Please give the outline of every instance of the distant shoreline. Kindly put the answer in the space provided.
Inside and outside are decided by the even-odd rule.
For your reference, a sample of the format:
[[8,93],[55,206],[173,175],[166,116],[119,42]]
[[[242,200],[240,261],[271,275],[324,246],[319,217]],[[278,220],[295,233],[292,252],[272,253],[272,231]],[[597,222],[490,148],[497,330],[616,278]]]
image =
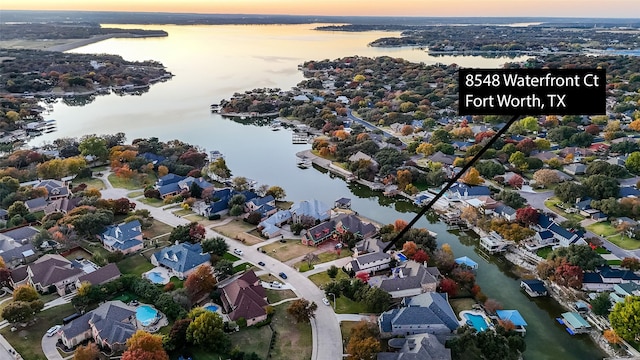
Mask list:
[[94,36],[90,38],[84,39],[70,39],[69,38],[70,42],[63,44],[56,45],[43,49],[49,51],[55,51],[62,52],[70,50],[105,40],[112,38],[116,36],[115,34],[108,34],[106,35],[100,35]]
[[142,36],[126,33],[114,33],[112,34],[96,35],[89,38],[75,39],[37,40],[10,40],[0,41],[0,48],[3,47],[17,49],[31,49],[61,52],[67,51],[95,43],[112,38],[133,38],[160,37],[151,35]]

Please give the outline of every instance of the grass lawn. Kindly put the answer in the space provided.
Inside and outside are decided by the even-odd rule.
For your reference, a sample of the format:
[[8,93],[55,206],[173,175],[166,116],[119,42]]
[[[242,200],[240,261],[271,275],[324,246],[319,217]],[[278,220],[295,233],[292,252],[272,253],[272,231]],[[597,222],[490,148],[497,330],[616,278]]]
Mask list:
[[153,224],[150,228],[143,230],[143,235],[146,239],[147,238],[151,239],[157,236],[162,235],[169,233],[174,229],[173,227],[169,225],[155,219],[151,221]]
[[193,211],[189,209],[182,209],[177,211],[171,212],[175,215],[180,216],[184,216],[193,214]]
[[170,278],[170,282],[174,284],[174,288],[176,289],[185,287],[184,286],[184,281],[174,276]]
[[132,179],[127,179],[121,178],[117,176],[114,174],[110,174],[108,177],[109,182],[111,183],[113,187],[118,188],[122,188],[130,190],[138,190],[144,187],[144,184],[141,184],[136,181]]
[[213,352],[211,350],[205,349],[198,347],[190,347],[187,353],[186,351],[181,354],[180,353],[172,354],[170,357],[171,360],[177,360],[181,355],[185,355],[189,354],[193,359],[202,360],[216,360],[225,359],[229,358],[226,355]]
[[234,262],[238,260],[240,260],[240,258],[228,252],[223,255],[223,258],[232,262]]
[[105,187],[104,183],[101,179],[95,178],[84,178],[82,179],[74,179],[72,182],[72,186],[77,186],[81,184],[86,184],[88,188],[94,188],[100,190],[105,189]]
[[207,227],[213,225],[217,223],[218,222],[213,220],[209,220],[205,217],[197,214],[190,214],[192,215],[183,216],[184,219],[194,222],[198,222],[201,226]]
[[[244,352],[248,354],[253,352],[257,354],[260,359],[266,359],[269,351],[270,343],[272,332],[269,326],[263,326],[259,328],[253,327],[249,327],[242,329],[238,332],[231,333],[230,336],[233,347],[238,347]],[[199,357],[194,359],[200,359]]]
[[594,250],[599,254],[608,254],[612,253],[610,251],[603,247],[598,247]]
[[235,239],[237,234],[247,232],[255,228],[255,226],[247,223],[241,220],[235,220],[226,224],[218,226],[213,227],[212,229],[217,232],[221,234],[230,238]]
[[581,221],[585,219],[584,217],[577,214],[567,213],[557,205],[563,203],[556,197],[552,197],[547,200],[545,200],[545,206],[554,212],[560,215],[569,220],[577,221]]
[[474,299],[470,298],[458,298],[454,299],[449,299],[449,301],[453,310],[456,315],[461,311],[466,310],[472,310],[472,306],[477,303]]
[[145,272],[155,268],[145,257],[135,254],[128,257],[117,263],[119,270],[124,274],[132,274],[137,276],[141,276]]
[[252,264],[245,262],[242,263],[233,267],[233,274],[244,271],[248,268],[252,267]]
[[536,254],[540,257],[544,259],[547,259],[547,257],[553,250],[551,246],[548,246],[537,250]]
[[277,242],[261,247],[266,251],[267,255],[271,256],[283,262],[305,255],[318,249],[303,245],[300,242],[300,240],[292,239],[287,239],[285,243]]
[[336,298],[336,308],[335,312],[341,314],[354,314],[365,313],[367,309],[365,305],[354,301],[343,296],[341,296]]
[[136,198],[144,195],[144,191],[140,190],[141,191],[134,191],[127,194],[127,197],[132,198]]
[[40,345],[42,337],[50,327],[56,324],[62,324],[63,318],[74,313],[76,309],[69,303],[43,311],[37,315],[37,321],[33,324],[24,328],[19,328],[18,331],[10,332],[11,325],[0,330],[0,332],[13,347],[21,354],[24,359],[34,360],[37,359],[46,359]]
[[606,237],[608,241],[609,241],[624,249],[629,250],[634,250],[640,248],[640,240],[633,239],[619,233],[613,225],[609,222],[601,222],[589,225],[586,229],[598,235]]
[[291,299],[297,297],[293,291],[288,289],[283,290],[265,289],[266,291],[268,302],[271,304],[287,299]]
[[160,207],[164,205],[163,201],[162,199],[150,198],[145,198],[147,197],[137,200],[147,205],[155,207]]
[[607,260],[607,264],[611,266],[617,266],[621,265],[622,260],[618,260],[620,259],[616,260]]
[[607,222],[601,222],[592,224],[588,226],[587,227],[587,231],[588,230],[596,234],[596,235],[608,237],[608,236],[618,234],[618,232],[616,229],[610,222],[606,221]]
[[289,305],[288,302],[274,307],[276,310],[271,323],[273,328],[276,333],[274,348],[271,352],[271,359],[306,360],[311,359],[312,347],[312,335],[310,323],[296,323],[294,319],[288,314],[286,310]]
[[335,279],[331,279],[326,272],[327,271],[323,272],[312,275],[308,277],[314,284],[320,288],[321,288],[325,285],[333,281],[337,281],[344,278],[349,278],[349,277],[345,272],[340,269],[339,269],[338,273]]
[[640,240],[630,238],[626,236],[621,236],[617,235],[615,236],[607,237],[607,240],[615,244],[621,248],[628,250],[635,250],[640,248]]

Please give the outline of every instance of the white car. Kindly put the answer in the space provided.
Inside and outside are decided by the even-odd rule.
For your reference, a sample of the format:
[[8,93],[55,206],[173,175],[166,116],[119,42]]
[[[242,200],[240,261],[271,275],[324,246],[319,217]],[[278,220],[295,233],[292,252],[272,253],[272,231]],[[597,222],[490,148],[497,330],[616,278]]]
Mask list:
[[322,301],[325,305],[330,306],[330,303],[328,299],[326,298],[322,298]]
[[239,249],[235,249],[233,250],[234,254],[241,256],[243,255],[243,251]]
[[52,327],[46,333],[48,337],[50,337],[54,335],[61,329],[61,325],[56,325]]

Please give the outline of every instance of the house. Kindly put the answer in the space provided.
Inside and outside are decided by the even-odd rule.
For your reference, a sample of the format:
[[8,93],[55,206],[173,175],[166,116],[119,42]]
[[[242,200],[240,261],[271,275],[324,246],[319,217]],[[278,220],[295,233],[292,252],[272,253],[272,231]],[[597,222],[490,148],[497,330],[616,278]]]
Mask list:
[[348,160],[350,162],[358,162],[361,160],[369,161],[372,165],[377,167],[378,165],[377,161],[370,156],[360,151],[359,151],[349,157]]
[[611,268],[608,266],[601,266],[598,270],[602,279],[604,284],[617,284],[629,282],[640,284],[640,277],[635,272],[627,270],[617,269]]
[[139,154],[138,157],[140,157],[156,165],[163,162],[166,158],[166,157],[152,153],[148,152],[144,152],[146,153]]
[[559,157],[554,153],[550,151],[542,151],[532,155],[531,157],[537,158],[537,159],[541,160],[546,163],[547,162],[552,159],[559,159]]
[[[31,243],[26,244],[17,246],[0,252],[0,256],[8,269],[12,269],[20,265],[24,265],[36,259],[37,255]],[[3,242],[0,240],[0,244]]]
[[166,175],[159,178],[156,183],[156,186],[159,187],[165,186],[170,184],[177,183],[186,178],[185,177],[171,173],[170,173]]
[[564,182],[569,181],[574,179],[569,175],[561,171],[556,169],[557,170],[554,170],[559,179],[559,182]]
[[359,256],[344,266],[348,270],[353,270],[356,274],[361,273],[372,273],[376,271],[389,269],[392,256],[387,253],[383,252],[377,252],[373,253],[369,253]]
[[[0,238],[10,242],[9,243],[14,247],[25,244],[30,243],[36,236],[39,232],[36,228],[29,226],[21,226],[0,232]],[[6,243],[0,249],[5,249]]]
[[567,173],[573,175],[584,175],[586,171],[586,167],[584,164],[578,163],[574,163],[564,166],[563,170]]
[[493,210],[495,212],[494,213],[502,217],[508,221],[512,221],[516,220],[516,210],[509,206],[501,203]]
[[245,212],[249,212],[256,211],[261,207],[264,205],[270,205],[271,207],[275,207],[275,199],[273,196],[269,195],[268,196],[262,197],[257,197],[247,201],[244,205],[245,207]]
[[627,296],[640,296],[640,285],[632,282],[627,283],[615,284],[613,288],[614,293],[613,291],[610,295],[610,299],[613,304],[620,302],[624,302],[624,301]]
[[350,209],[351,207],[351,200],[352,199],[343,197],[339,199],[337,199],[334,203],[334,208],[345,209]]
[[301,222],[302,217],[308,217],[312,218],[317,221],[325,221],[329,219],[331,215],[331,208],[322,202],[316,199],[312,200],[304,200],[300,202],[293,205],[290,209],[292,216],[292,221],[297,223]]
[[548,292],[544,284],[541,280],[533,279],[526,279],[520,281],[520,287],[531,297],[548,296]]
[[640,197],[640,190],[633,186],[621,186],[619,190],[618,198],[629,197],[636,198]]
[[491,254],[500,253],[506,251],[509,246],[513,244],[513,242],[507,241],[502,238],[499,234],[494,231],[491,231],[488,236],[484,236],[480,238],[480,246],[486,251]]
[[400,308],[390,310],[382,313],[378,319],[378,324],[381,334],[388,336],[405,336],[426,333],[437,335],[449,335],[459,327],[459,323],[448,301],[448,297],[446,293],[427,292],[410,298],[406,298],[402,300]]
[[336,217],[328,221],[315,226],[307,230],[301,237],[302,244],[312,246],[316,246],[328,239],[338,239],[343,233],[350,232],[358,239],[371,237],[377,233],[377,229],[373,224],[363,222],[356,216],[352,214],[341,214]]
[[[49,254],[41,257],[32,263],[26,266],[26,281],[38,291],[42,293],[46,293],[55,291],[61,296],[68,294],[76,289],[75,285],[78,278],[85,273],[81,269],[73,267],[71,262],[60,255],[54,254]],[[14,283],[22,281],[20,279],[14,278]],[[18,274],[23,272],[18,270]]]
[[567,328],[567,330],[571,335],[581,333],[586,333],[591,330],[591,326],[579,313],[575,312],[564,312],[560,320],[562,324],[564,324]]
[[428,157],[428,158],[431,162],[435,162],[450,166],[453,165],[454,161],[455,161],[456,157],[451,155],[447,155],[439,151]]
[[553,244],[556,240],[554,236],[553,232],[552,232],[548,230],[542,230],[544,231],[539,231],[535,233],[534,238],[536,242],[540,245],[548,245]]
[[425,360],[451,360],[451,350],[447,348],[433,335],[428,333],[411,335],[402,338],[391,338],[388,342],[388,347],[396,352],[382,352],[377,354],[377,360],[412,360],[416,359]]
[[100,236],[104,246],[110,252],[120,251],[124,254],[129,254],[143,249],[143,236],[140,222],[138,220],[134,220],[127,223],[123,223],[118,225],[114,225],[107,227],[105,231]]
[[581,245],[587,245],[586,241],[580,236],[568,230],[553,222],[553,223],[548,229],[553,233],[554,237],[559,243],[560,246],[566,247],[572,244]]
[[258,224],[258,229],[262,234],[264,236],[268,238],[272,238],[281,234],[281,228],[283,224],[288,223],[291,219],[292,215],[289,210],[280,210],[275,213],[263,221]]
[[210,255],[206,253],[203,253],[201,245],[199,243],[193,244],[188,243],[179,243],[160,250],[152,255],[150,261],[155,266],[160,266],[169,269],[169,275],[178,277],[180,279],[184,279],[199,266],[205,264],[210,264]]
[[109,263],[109,264],[89,273],[83,275],[79,277],[76,283],[76,287],[79,288],[82,283],[87,282],[92,285],[101,285],[116,279],[120,277],[121,273],[115,263]]
[[48,180],[43,180],[33,186],[35,188],[42,187],[47,190],[47,196],[46,200],[50,201],[62,198],[69,197],[71,193],[68,186],[65,182],[51,179],[46,179]]
[[25,206],[26,206],[30,213],[32,213],[45,210],[46,207],[48,203],[47,202],[46,198],[40,197],[39,198],[31,199],[24,202]]
[[388,293],[395,299],[413,296],[428,292],[435,292],[440,280],[441,275],[437,268],[433,267],[429,267],[411,260],[404,263],[400,266],[393,269],[391,276],[384,278],[376,285]]
[[93,339],[100,348],[106,348],[118,352],[126,350],[126,342],[137,330],[136,313],[121,301],[117,300],[115,301],[109,301],[102,304],[94,310],[86,313],[63,326],[60,331],[62,343],[69,348],[73,348],[78,345],[89,339]]
[[77,198],[61,198],[50,202],[46,205],[44,209],[45,215],[48,215],[55,212],[60,212],[65,214],[77,207],[82,199],[81,196]]
[[178,185],[182,191],[190,191],[191,187],[195,185],[199,186],[203,190],[213,186],[214,185],[210,183],[203,179],[202,177],[196,178],[190,176],[178,181]]
[[583,276],[582,287],[582,291],[594,291],[598,292],[607,291],[611,291],[613,288],[613,284],[609,284],[604,282],[600,273],[598,272],[585,272]]
[[490,196],[491,193],[488,187],[484,186],[470,186],[463,183],[458,182],[452,185],[445,196],[451,201],[459,201],[464,200],[475,197],[484,196]]
[[265,289],[261,285],[261,281],[253,271],[248,271],[232,282],[224,286],[221,290],[221,298],[223,307],[231,320],[235,321],[241,318],[245,319],[248,327],[267,319],[266,305],[268,306],[267,298]]

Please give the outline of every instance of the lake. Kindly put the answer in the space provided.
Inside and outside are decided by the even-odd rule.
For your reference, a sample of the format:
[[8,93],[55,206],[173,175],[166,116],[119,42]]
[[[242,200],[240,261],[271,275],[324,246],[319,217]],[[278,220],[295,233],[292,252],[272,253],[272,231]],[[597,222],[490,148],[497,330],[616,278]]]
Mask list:
[[[395,201],[356,185],[348,184],[317,169],[298,169],[295,153],[311,146],[291,144],[291,134],[288,130],[272,131],[267,128],[228,120],[210,112],[209,105],[238,92],[264,87],[288,89],[304,79],[297,66],[307,60],[333,59],[346,56],[393,56],[427,64],[454,63],[467,67],[495,68],[511,59],[471,56],[429,56],[425,51],[407,48],[389,48],[367,47],[368,43],[380,37],[399,36],[398,32],[321,32],[312,30],[315,25],[239,25],[235,26],[111,25],[107,26],[166,30],[170,36],[163,38],[133,39],[129,38],[111,39],[72,50],[81,53],[108,53],[121,55],[128,60],[156,60],[162,62],[175,76],[167,82],[152,85],[149,91],[139,96],[99,96],[86,106],[68,106],[59,101],[45,118],[57,120],[57,131],[34,139],[30,145],[38,145],[62,137],[125,132],[129,142],[135,138],[156,136],[162,140],[178,139],[207,149],[221,151],[234,175],[246,176],[260,183],[284,187],[289,201],[317,198],[329,204],[341,197],[351,197],[353,210],[382,224],[392,223],[397,219],[411,220],[418,208],[405,201]],[[449,243],[457,257],[466,255],[478,262],[477,281],[487,295],[500,301],[506,309],[518,309],[528,323],[526,359],[573,359],[578,360],[601,359],[604,354],[585,336],[572,337],[553,319],[565,311],[551,299],[530,300],[519,288],[519,280],[509,271],[510,265],[499,258],[482,259],[475,251],[477,240],[472,236],[449,233],[443,223],[422,218],[416,225],[439,233],[438,243]]]

